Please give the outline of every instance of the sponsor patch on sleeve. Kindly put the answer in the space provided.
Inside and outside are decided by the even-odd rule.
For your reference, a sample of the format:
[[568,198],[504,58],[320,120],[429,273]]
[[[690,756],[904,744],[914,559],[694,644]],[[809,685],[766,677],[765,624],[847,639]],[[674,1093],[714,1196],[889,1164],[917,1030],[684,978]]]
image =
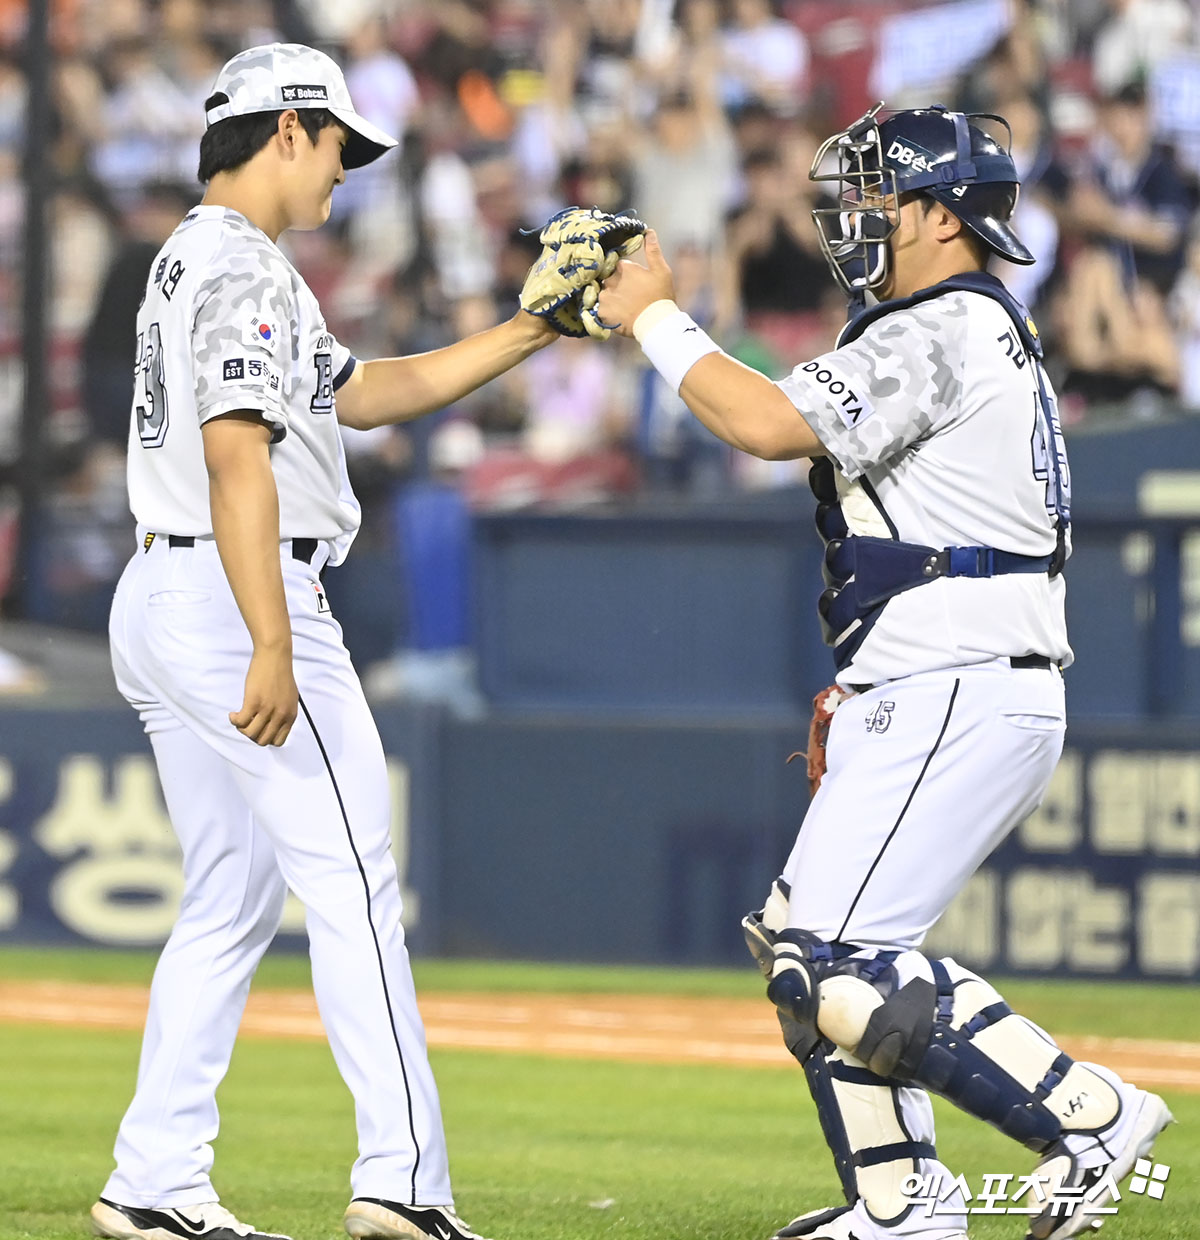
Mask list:
[[820,358],[803,365],[800,369],[814,383],[823,390],[830,405],[847,428],[852,429],[858,426],[875,412],[873,405],[862,390],[848,382],[828,364],[828,359]]
[[245,384],[264,387],[275,394],[281,390],[280,374],[277,368],[267,360],[260,357],[236,357],[223,359],[221,379],[223,384]]
[[280,378],[278,370],[268,362],[260,358],[248,358],[246,372],[248,379],[263,383],[272,391],[278,392],[280,388]]

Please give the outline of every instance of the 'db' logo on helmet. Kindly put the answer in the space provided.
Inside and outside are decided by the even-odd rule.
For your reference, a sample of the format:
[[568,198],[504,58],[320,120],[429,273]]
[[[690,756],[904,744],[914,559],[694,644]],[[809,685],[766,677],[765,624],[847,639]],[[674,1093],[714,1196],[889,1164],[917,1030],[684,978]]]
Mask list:
[[930,170],[934,165],[934,158],[930,153],[907,145],[899,140],[894,140],[889,147],[885,158],[907,168],[911,168],[915,171],[922,172]]

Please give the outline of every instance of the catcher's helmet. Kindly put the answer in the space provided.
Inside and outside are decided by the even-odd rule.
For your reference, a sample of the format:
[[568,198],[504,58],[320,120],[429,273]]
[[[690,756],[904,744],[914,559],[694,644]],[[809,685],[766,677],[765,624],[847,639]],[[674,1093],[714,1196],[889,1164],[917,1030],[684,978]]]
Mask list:
[[[886,279],[889,262],[887,240],[897,228],[900,194],[915,192],[929,195],[948,208],[995,253],[1022,265],[1036,261],[1008,223],[1017,201],[1020,181],[1010,152],[972,120],[994,120],[1008,129],[1007,121],[995,115],[954,112],[941,105],[897,112],[881,122],[876,117],[883,105],[879,103],[855,123],[826,141],[817,153],[809,176],[813,181],[838,183],[838,206],[813,210],[823,251],[841,285],[850,293],[878,287]],[[835,170],[821,170],[831,152],[838,162]]]

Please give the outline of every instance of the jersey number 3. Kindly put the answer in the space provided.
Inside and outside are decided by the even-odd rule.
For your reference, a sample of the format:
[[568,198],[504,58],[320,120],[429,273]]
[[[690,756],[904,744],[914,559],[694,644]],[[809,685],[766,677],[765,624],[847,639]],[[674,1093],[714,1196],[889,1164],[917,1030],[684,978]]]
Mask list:
[[145,333],[139,333],[137,340],[135,382],[135,407],[139,434],[143,447],[150,449],[163,446],[168,427],[168,415],[160,325],[155,321]]

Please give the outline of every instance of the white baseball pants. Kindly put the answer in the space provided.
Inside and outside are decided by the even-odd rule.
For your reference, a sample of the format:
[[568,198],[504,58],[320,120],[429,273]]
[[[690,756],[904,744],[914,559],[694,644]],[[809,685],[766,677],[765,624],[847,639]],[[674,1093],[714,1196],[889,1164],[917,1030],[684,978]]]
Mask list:
[[103,1195],[126,1205],[178,1207],[216,1199],[210,1176],[218,1117],[215,1092],[228,1066],[252,974],[278,926],[287,886],[306,905],[314,990],[336,1062],[355,1100],[360,1149],[350,1177],[353,1193],[424,1205],[452,1203],[448,1164],[437,1091],[427,1057],[401,922],[400,891],[389,840],[389,792],[383,747],[336,623],[328,611],[317,573],[327,554],[319,546],[313,566],[294,559],[286,542],[281,555],[302,709],[284,746],[260,748],[235,730],[227,715],[240,707],[252,645],[211,539],[175,549],[160,535],[131,559],[117,588],[109,628],[118,687],[142,717],[155,753],[168,810],[182,847],[186,883],[181,914],[155,972],[135,1096],[122,1122],[115,1148],[117,1165]]
[[[901,949],[895,964],[901,985],[916,976],[932,977],[928,963],[918,949],[926,933],[983,860],[1041,802],[1064,744],[1065,710],[1062,676],[1056,668],[1015,669],[999,658],[984,664],[920,674],[884,684],[849,698],[833,714],[827,751],[828,770],[805,818],[782,876],[791,884],[787,924],[825,939],[863,945],[868,950]],[[865,1195],[854,1204],[851,1226],[865,1237],[904,1236],[918,1240],[965,1236],[967,1218],[962,1194],[954,1188],[933,1215],[917,1208],[893,1224],[882,1226],[868,1213]],[[933,1143],[935,1119],[927,1093],[916,1086],[892,1086],[890,1102],[880,1098],[890,1083],[877,1077],[871,1103],[903,1139]],[[919,1173],[946,1187],[955,1176],[941,1161],[924,1156],[917,1165]],[[971,975],[953,964],[954,980]],[[863,1081],[871,1075],[858,1063]]]
[[845,700],[833,714],[827,751],[828,770],[804,820],[782,876],[791,884],[788,924],[830,940],[914,949],[980,864],[1041,801],[1063,748],[1065,707],[1061,673],[1055,668],[1012,669],[1005,659],[987,663],[920,674],[884,684]]

